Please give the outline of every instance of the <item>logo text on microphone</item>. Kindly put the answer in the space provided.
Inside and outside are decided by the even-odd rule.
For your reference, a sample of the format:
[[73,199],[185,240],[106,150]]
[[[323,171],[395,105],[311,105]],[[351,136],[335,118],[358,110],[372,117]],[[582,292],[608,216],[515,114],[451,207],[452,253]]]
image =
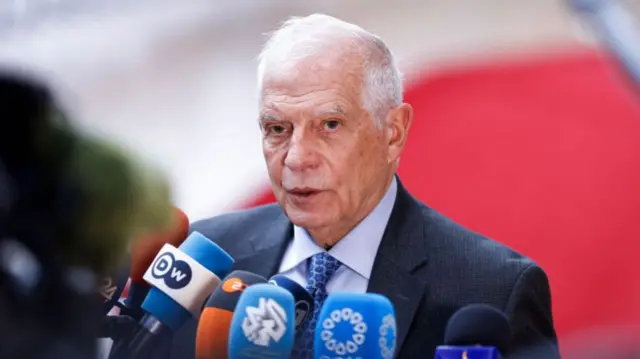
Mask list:
[[185,287],[190,283],[192,276],[192,270],[187,262],[175,259],[175,257],[172,253],[166,252],[156,258],[151,268],[151,275],[157,279],[162,279],[169,288],[176,289],[180,289]]
[[285,310],[274,300],[270,298],[265,298],[261,297],[257,307],[248,306],[245,310],[247,315],[242,322],[242,329],[244,334],[248,340],[256,345],[266,347],[270,345],[272,341],[276,343],[280,341],[286,332],[287,316]]

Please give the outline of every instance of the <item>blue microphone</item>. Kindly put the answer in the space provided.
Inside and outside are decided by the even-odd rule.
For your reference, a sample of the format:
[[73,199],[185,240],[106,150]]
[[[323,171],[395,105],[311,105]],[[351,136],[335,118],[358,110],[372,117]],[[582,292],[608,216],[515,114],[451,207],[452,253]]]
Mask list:
[[315,358],[326,358],[330,359],[343,358],[392,359],[395,353],[396,341],[396,324],[395,313],[392,303],[382,295],[370,293],[359,294],[353,293],[334,293],[327,297],[319,314],[314,341],[314,348]]
[[293,295],[295,303],[295,326],[296,330],[300,329],[306,320],[309,314],[313,312],[314,308],[313,299],[310,293],[306,289],[296,282],[283,275],[274,275],[268,282],[272,284],[287,290]]
[[289,358],[293,347],[295,330],[294,326],[295,314],[294,310],[295,306],[293,295],[285,289],[267,283],[263,284],[256,284],[245,289],[239,300],[233,315],[229,337],[228,359]]
[[[230,270],[234,262],[231,256],[210,240],[198,232],[192,232],[178,249],[167,243],[162,248],[143,277],[152,287],[141,306],[147,312],[140,322],[140,329],[131,342],[127,344],[126,355],[136,357],[149,347],[149,343],[167,329],[173,332],[177,331],[190,317],[195,316],[200,312],[207,298],[220,283],[220,277],[224,277]],[[118,358],[120,347],[116,350],[116,354],[112,353],[113,357]]]
[[449,320],[445,332],[445,345],[436,348],[435,359],[500,359],[509,349],[511,332],[508,320],[501,311],[491,306],[483,304],[472,304],[459,309]]

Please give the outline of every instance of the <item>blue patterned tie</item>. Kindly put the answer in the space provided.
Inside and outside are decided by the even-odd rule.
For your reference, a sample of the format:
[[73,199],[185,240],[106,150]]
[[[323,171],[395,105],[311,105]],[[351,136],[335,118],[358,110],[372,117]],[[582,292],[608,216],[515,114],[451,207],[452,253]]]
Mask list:
[[342,264],[326,252],[322,252],[311,257],[309,262],[307,274],[308,284],[306,289],[311,293],[314,299],[314,310],[296,336],[295,346],[292,353],[291,359],[310,359],[313,355],[313,343],[317,318],[323,303],[327,296],[326,286],[328,282]]

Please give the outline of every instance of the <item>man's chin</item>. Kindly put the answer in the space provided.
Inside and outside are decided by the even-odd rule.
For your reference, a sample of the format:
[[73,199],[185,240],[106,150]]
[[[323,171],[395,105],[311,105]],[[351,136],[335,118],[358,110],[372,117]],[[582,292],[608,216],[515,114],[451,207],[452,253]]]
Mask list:
[[322,226],[327,222],[325,213],[319,213],[311,211],[302,211],[298,209],[289,209],[285,211],[287,216],[291,222],[295,225],[306,229],[311,228]]

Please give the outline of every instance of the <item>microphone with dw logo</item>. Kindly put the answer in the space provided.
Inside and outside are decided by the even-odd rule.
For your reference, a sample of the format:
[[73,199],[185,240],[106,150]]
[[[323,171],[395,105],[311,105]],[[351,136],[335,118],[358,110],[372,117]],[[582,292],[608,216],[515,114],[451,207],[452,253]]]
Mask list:
[[152,264],[143,277],[152,287],[142,304],[142,308],[146,313],[139,323],[140,328],[134,338],[125,348],[119,347],[115,349],[110,358],[136,358],[149,349],[153,344],[154,339],[167,329],[174,333],[191,317],[197,317],[210,293],[220,284],[220,277],[224,277],[230,270],[234,262],[231,256],[210,240],[198,232],[192,232],[179,248],[167,243],[161,249]]

